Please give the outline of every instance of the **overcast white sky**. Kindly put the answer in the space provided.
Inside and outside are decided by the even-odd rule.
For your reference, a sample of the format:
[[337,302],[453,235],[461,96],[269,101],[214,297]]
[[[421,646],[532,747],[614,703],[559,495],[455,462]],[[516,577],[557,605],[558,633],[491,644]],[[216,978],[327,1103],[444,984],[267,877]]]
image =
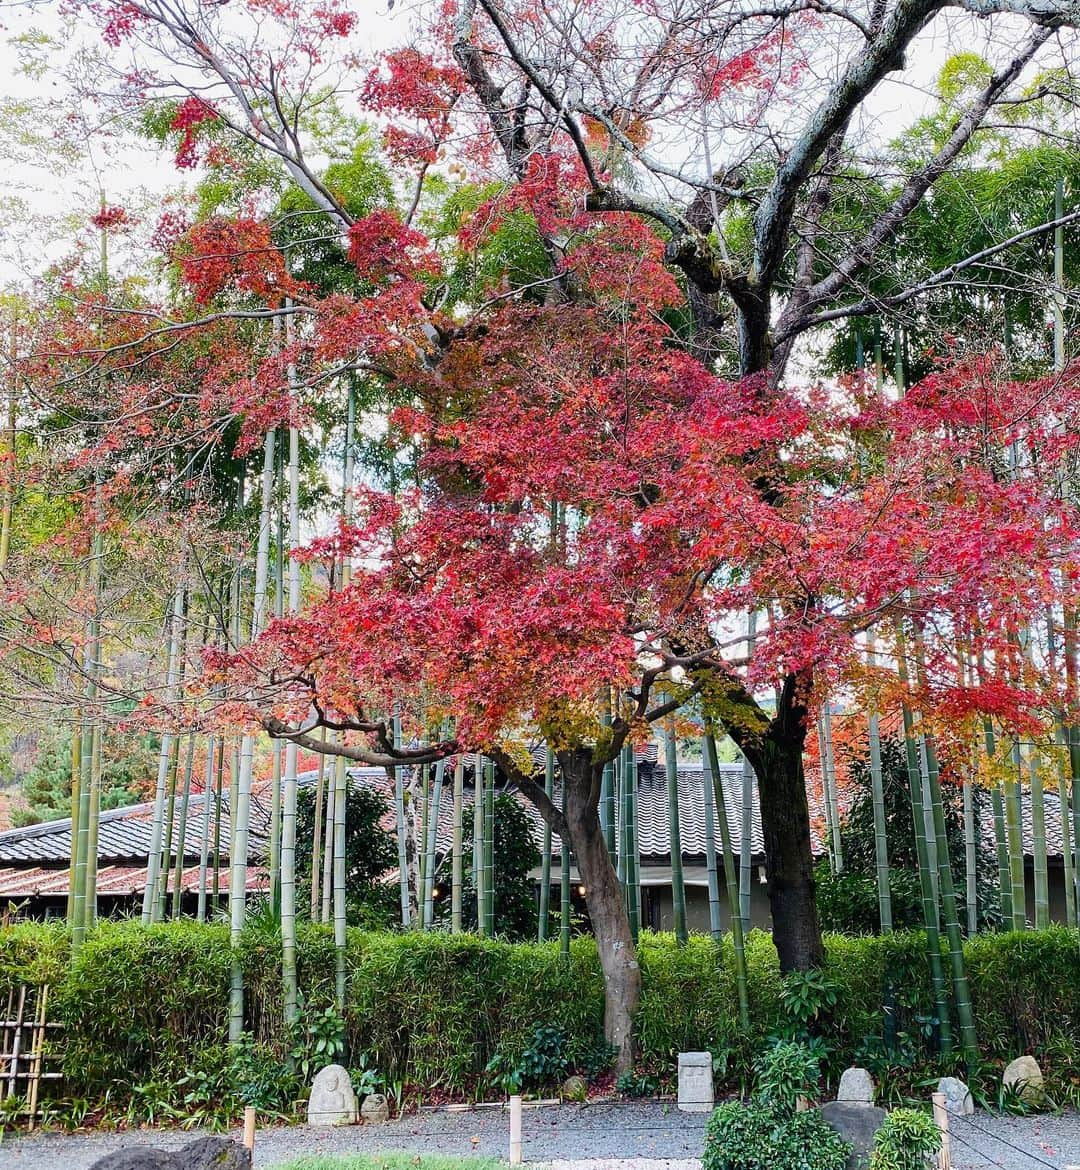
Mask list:
[[[55,5],[0,2],[0,136],[0,154],[7,162],[0,177],[0,286],[24,286],[50,262],[68,253],[97,204],[99,186],[105,185],[108,200],[156,218],[155,208],[165,193],[191,183],[192,176],[177,173],[168,154],[126,137],[109,141],[101,131],[102,110],[73,101],[62,69],[77,65],[79,41],[101,48],[98,32],[64,26]],[[913,47],[903,81],[890,81],[880,86],[855,133],[885,141],[911,122],[928,104],[926,91],[944,60],[960,48],[982,52],[988,32],[986,25],[960,17],[938,24]],[[398,2],[392,13],[386,11],[386,0],[354,0],[363,13],[362,32],[371,49],[405,40],[413,10],[433,0],[420,0],[412,6]],[[27,50],[26,37],[39,29],[61,40],[62,48],[37,54]],[[61,149],[47,122],[51,118],[62,131],[68,147]],[[48,63],[37,71],[26,72],[26,60],[39,58]],[[22,108],[22,116],[11,116],[13,106]]]

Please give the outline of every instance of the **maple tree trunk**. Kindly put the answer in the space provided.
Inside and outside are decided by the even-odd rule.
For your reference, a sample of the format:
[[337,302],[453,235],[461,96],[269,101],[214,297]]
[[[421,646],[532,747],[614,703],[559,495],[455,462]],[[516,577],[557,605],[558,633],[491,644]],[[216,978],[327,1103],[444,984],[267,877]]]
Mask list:
[[571,846],[582,882],[605,982],[605,1040],[615,1048],[616,1072],[628,1071],[635,1063],[633,1025],[641,990],[641,974],[624,898],[608,853],[598,814],[598,800],[592,798],[592,760],[589,751],[559,754],[566,795],[565,813]]

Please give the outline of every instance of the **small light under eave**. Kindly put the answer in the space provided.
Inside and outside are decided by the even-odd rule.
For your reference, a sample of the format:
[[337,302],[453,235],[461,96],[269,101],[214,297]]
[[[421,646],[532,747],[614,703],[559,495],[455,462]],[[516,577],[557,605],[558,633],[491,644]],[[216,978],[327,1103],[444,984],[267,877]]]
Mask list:
[[586,887],[583,885],[579,885],[578,892],[580,896],[584,897],[586,893]]

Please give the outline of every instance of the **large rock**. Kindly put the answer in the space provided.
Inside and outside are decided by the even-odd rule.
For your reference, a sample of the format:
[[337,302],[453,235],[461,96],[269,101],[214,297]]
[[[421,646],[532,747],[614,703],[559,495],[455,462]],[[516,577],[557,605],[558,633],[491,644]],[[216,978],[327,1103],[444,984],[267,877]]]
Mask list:
[[689,1052],[678,1054],[678,1096],[677,1103],[679,1110],[689,1112],[711,1112],[714,1105],[713,1072],[712,1054],[708,1052]]
[[869,1164],[875,1136],[885,1119],[886,1111],[878,1107],[862,1103],[835,1101],[820,1106],[821,1116],[852,1148],[847,1164],[848,1170],[866,1170]]
[[852,1067],[847,1069],[842,1073],[837,1096],[839,1102],[868,1105],[873,1105],[875,1088],[873,1079],[867,1069],[857,1067]]
[[385,1094],[379,1093],[370,1093],[365,1096],[361,1105],[360,1114],[362,1121],[366,1124],[382,1124],[388,1121],[390,1116],[389,1102]]
[[179,1170],[179,1164],[175,1156],[164,1151],[149,1147],[129,1146],[110,1154],[105,1155],[93,1163],[89,1170]]
[[572,1075],[564,1083],[561,1090],[561,1095],[564,1100],[575,1102],[583,1102],[587,1099],[588,1091],[588,1085],[584,1077]]
[[961,1116],[973,1115],[975,1111],[973,1099],[968,1086],[960,1079],[953,1077],[944,1077],[939,1080],[936,1091],[945,1097],[945,1109],[951,1114]]
[[1045,1098],[1043,1074],[1036,1060],[1029,1054],[1014,1059],[1005,1069],[1002,1078],[1002,1084],[1004,1089],[1014,1089],[1024,1103],[1034,1106],[1042,1105]]
[[240,1143],[218,1136],[205,1136],[195,1140],[172,1155],[179,1170],[252,1170],[252,1156],[250,1151]]
[[315,1076],[308,1104],[307,1124],[314,1126],[330,1126],[356,1124],[357,1119],[357,1103],[347,1070],[335,1063],[324,1068]]

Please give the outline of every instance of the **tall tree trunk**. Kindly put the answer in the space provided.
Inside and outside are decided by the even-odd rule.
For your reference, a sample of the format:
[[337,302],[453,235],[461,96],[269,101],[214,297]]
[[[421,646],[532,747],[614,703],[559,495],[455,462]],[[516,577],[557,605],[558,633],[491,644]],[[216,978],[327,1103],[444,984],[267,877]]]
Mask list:
[[789,674],[778,693],[776,713],[764,734],[747,737],[739,745],[749,758],[758,780],[758,793],[766,856],[766,872],[774,938],[782,972],[807,970],[822,965],[824,953],[816,908],[808,806],[803,761],[807,714],[804,704],[809,682]]
[[[631,1069],[634,1059],[633,1024],[641,993],[641,974],[622,891],[609,857],[598,814],[599,771],[595,777],[591,751],[559,752],[565,797],[565,815],[570,847],[576,860],[595,937],[605,985],[605,1040],[614,1047],[616,1069],[620,1072]],[[592,794],[595,779],[597,795]]]

